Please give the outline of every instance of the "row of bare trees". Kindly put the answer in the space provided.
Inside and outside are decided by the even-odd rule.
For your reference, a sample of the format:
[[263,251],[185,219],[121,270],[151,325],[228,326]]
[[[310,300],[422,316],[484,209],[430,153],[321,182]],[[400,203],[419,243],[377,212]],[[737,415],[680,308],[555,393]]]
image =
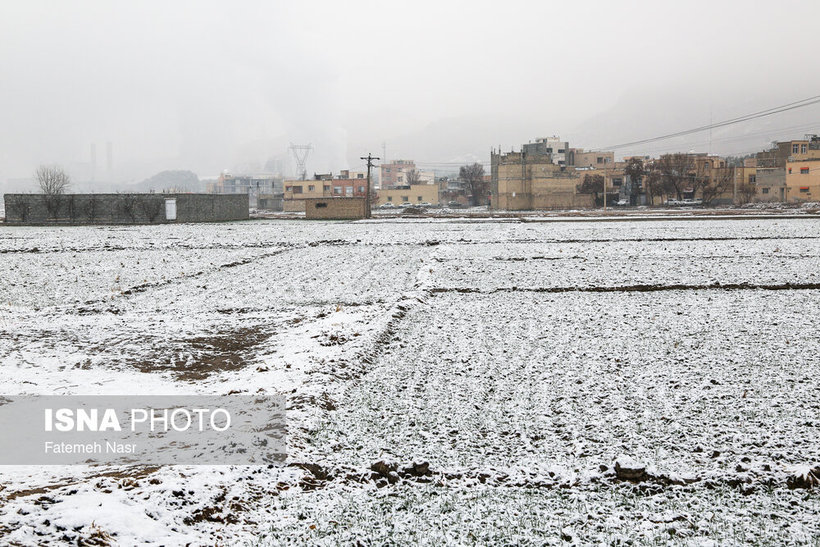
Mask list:
[[[623,172],[632,180],[631,191],[634,203],[640,192],[645,192],[648,203],[652,203],[655,197],[674,196],[679,200],[684,199],[684,193],[690,193],[700,197],[704,205],[709,205],[717,198],[733,188],[735,183],[735,167],[706,168],[704,164],[698,165],[690,154],[676,153],[663,155],[659,159],[644,162],[641,158],[629,158]],[[592,193],[596,195],[603,192],[604,176],[587,174],[578,188],[579,193]],[[755,186],[745,181],[737,183],[737,199],[744,204],[748,202],[755,196]]]

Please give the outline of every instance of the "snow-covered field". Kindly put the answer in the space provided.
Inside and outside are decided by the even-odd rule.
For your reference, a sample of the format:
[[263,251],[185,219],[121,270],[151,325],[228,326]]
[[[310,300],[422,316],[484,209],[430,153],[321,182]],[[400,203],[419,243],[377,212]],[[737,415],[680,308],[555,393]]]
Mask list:
[[271,220],[224,224],[133,227],[0,228],[0,394],[60,394],[285,393],[288,401],[289,450],[287,466],[0,467],[0,539],[3,543],[306,544],[646,544],[816,543],[820,537],[818,488],[805,488],[820,476],[820,391],[817,387],[820,344],[820,219],[523,222],[519,221],[430,219],[341,223]]

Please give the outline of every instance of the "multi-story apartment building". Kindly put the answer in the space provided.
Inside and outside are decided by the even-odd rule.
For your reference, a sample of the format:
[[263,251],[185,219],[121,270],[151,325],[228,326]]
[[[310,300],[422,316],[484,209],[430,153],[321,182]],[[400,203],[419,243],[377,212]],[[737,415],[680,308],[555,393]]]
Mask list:
[[538,138],[533,142],[522,145],[522,152],[526,155],[537,156],[542,160],[548,155],[550,162],[556,165],[572,165],[569,144],[567,141],[561,141],[559,136],[551,136],[553,137]]
[[314,175],[314,179],[310,180],[284,180],[283,210],[287,212],[305,212],[305,198],[320,198],[331,197],[332,193],[332,180],[329,175]]
[[577,188],[581,181],[581,174],[575,168],[553,163],[552,153],[546,151],[547,146],[540,147],[528,146],[529,151],[503,153],[493,151],[491,155],[491,209],[522,210],[584,207],[594,206],[593,195],[578,194]]
[[402,186],[407,184],[407,173],[411,171],[416,171],[415,161],[411,160],[394,160],[388,163],[384,163],[380,165],[380,189],[386,189],[398,186]]

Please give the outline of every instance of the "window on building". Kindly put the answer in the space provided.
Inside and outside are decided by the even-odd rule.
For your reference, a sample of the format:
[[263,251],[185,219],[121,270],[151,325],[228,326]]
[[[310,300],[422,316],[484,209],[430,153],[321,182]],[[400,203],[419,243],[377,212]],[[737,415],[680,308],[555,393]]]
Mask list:
[[353,187],[351,186],[346,186],[345,189],[345,195],[348,196],[352,196],[353,192]]
[[800,187],[799,190],[800,193],[808,193],[809,191],[809,187]]
[[315,185],[308,185],[308,191],[310,192],[314,192],[315,190]]
[[623,179],[621,178],[613,178],[612,181],[613,186],[621,186],[623,183]]
[[809,167],[801,167],[800,170],[800,174],[809,174],[810,170]]
[[563,149],[558,149],[558,153],[561,154],[565,152],[565,150]]
[[292,191],[292,186],[286,186],[285,189],[285,191]]
[[793,154],[797,154],[799,150],[799,145],[797,144],[793,144],[792,148],[792,152]]
[[403,182],[403,178],[404,177],[401,176],[397,177],[397,182]]
[[365,186],[359,186],[358,188],[358,192],[361,193],[365,193]]
[[362,179],[364,178],[364,174],[360,173],[356,175],[358,179]]
[[323,185],[323,191],[330,191],[330,185]]
[[409,196],[401,196],[402,202],[409,202]]
[[315,204],[315,208],[325,208],[327,207],[327,203],[325,202],[316,202]]
[[751,183],[755,183],[756,181],[756,175],[752,174],[751,173],[748,177],[748,182]]
[[387,200],[388,202],[392,202],[393,200],[392,196],[387,196]]
[[762,194],[768,194],[770,189],[765,187],[760,190],[762,190]]
[[333,189],[334,192],[333,193],[337,195],[341,195],[341,187],[337,186],[336,185]]
[[597,157],[597,163],[600,164],[604,163],[604,158],[602,157]]
[[550,147],[547,147],[546,150],[547,153],[552,153],[553,151],[554,150]]
[[295,194],[299,194],[303,193],[303,187],[300,185],[296,185],[292,187],[293,189],[293,193]]
[[802,154],[806,154],[807,152],[807,144],[801,144],[801,149],[800,153]]
[[417,200],[418,202],[422,202],[423,200],[422,196],[417,196]]

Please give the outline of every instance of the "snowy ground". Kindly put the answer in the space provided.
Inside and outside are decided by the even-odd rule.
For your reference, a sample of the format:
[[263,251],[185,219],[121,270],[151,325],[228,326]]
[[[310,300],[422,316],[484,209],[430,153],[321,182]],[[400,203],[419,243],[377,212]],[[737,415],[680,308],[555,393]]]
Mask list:
[[286,467],[0,467],[0,538],[5,543],[71,542],[182,544],[387,544],[692,543],[816,543],[820,537],[818,489],[792,488],[809,485],[820,462],[818,368],[820,364],[820,219],[589,222],[538,222],[438,219],[337,223],[271,220],[228,224],[139,227],[0,228],[0,394],[281,393],[288,395],[289,457]]

